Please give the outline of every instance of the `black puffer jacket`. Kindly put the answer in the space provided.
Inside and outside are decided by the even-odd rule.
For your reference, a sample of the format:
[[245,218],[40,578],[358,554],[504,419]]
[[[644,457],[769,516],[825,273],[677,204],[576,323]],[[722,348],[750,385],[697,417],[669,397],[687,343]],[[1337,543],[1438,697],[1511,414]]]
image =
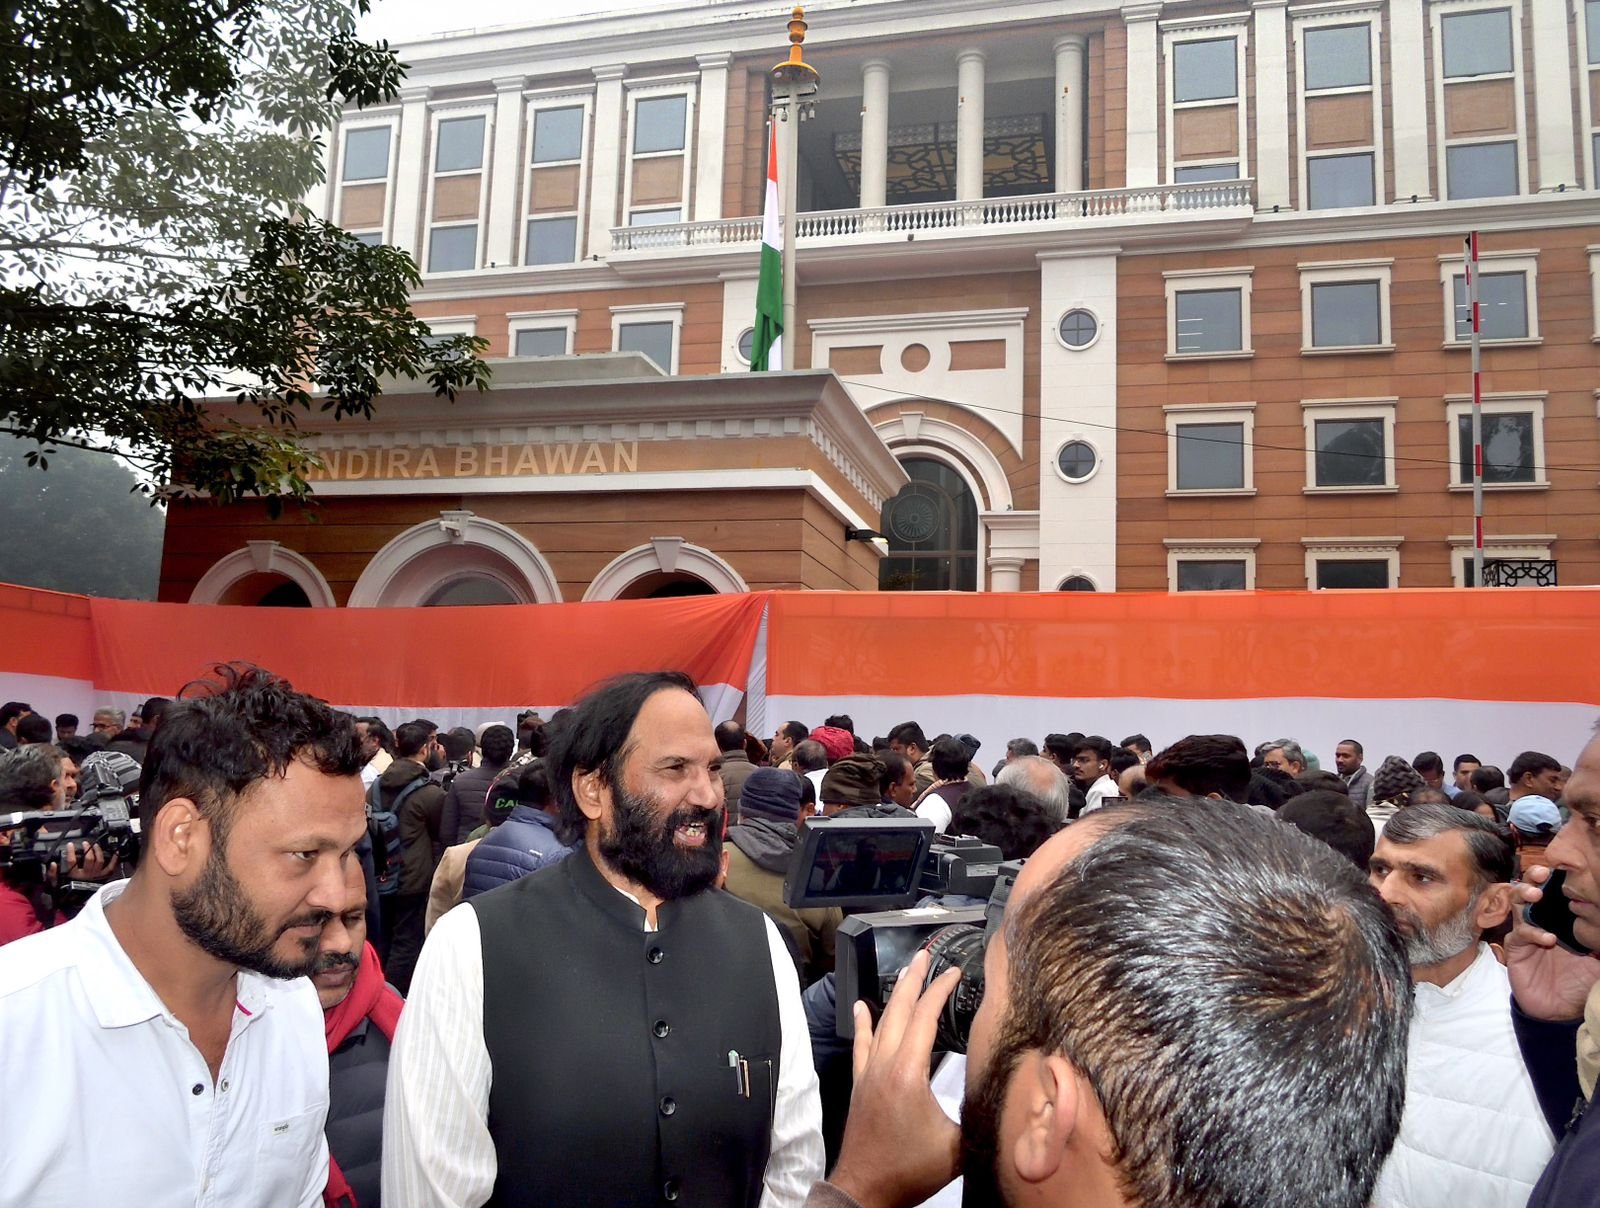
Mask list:
[[370,1019],[364,1019],[329,1057],[330,1089],[326,1133],[330,1151],[354,1193],[358,1208],[377,1208],[380,1202],[380,1186],[384,1100],[390,1043]]

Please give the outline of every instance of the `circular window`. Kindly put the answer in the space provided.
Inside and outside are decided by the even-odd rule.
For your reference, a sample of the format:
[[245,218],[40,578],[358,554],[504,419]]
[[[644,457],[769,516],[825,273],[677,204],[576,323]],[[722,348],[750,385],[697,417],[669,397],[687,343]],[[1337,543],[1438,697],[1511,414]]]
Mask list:
[[1055,464],[1058,475],[1070,483],[1079,483],[1091,478],[1099,467],[1098,451],[1086,441],[1074,439],[1063,444],[1058,451]]
[[1096,339],[1099,333],[1098,321],[1091,311],[1081,308],[1075,308],[1066,312],[1059,321],[1057,331],[1058,338],[1065,347],[1072,349],[1082,349],[1091,345]]
[[739,335],[737,339],[737,355],[746,365],[750,364],[753,354],[753,346],[754,332],[753,327],[747,327]]
[[1058,590],[1067,591],[1093,592],[1097,590],[1095,585],[1088,577],[1081,575],[1073,575],[1066,578],[1061,584]]

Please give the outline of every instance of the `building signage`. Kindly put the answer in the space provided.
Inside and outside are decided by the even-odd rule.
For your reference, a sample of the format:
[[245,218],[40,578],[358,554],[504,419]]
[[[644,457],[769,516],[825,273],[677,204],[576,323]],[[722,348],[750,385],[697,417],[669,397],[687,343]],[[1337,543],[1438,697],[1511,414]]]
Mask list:
[[422,480],[477,477],[527,477],[632,473],[638,471],[638,441],[610,441],[449,446],[445,447],[405,447],[325,450],[320,454],[324,465],[306,475],[310,481]]

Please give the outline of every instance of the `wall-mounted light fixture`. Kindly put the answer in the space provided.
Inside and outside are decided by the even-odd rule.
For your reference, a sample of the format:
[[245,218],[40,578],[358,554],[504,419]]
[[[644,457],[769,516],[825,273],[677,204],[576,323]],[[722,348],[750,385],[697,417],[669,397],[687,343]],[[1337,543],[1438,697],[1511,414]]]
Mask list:
[[877,546],[881,550],[886,552],[889,544],[888,539],[881,533],[874,529],[868,528],[859,528],[847,526],[845,530],[845,538],[847,542],[859,541]]

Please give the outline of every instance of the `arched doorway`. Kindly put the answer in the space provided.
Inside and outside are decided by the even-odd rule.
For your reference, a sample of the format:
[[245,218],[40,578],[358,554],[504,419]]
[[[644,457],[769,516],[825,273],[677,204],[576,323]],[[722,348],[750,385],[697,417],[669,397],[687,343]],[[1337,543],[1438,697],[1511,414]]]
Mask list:
[[598,574],[584,594],[584,601],[677,597],[747,592],[748,584],[733,566],[710,550],[689,543],[679,536],[663,536],[654,538],[619,555]]
[[548,563],[531,543],[507,526],[463,510],[442,512],[438,519],[413,526],[379,550],[353,586],[349,602],[351,607],[400,607],[548,603],[561,601],[560,588]]
[[883,508],[881,530],[889,541],[889,552],[880,565],[880,591],[978,590],[978,504],[965,478],[947,464],[927,457],[909,456],[899,459],[911,481]]
[[478,574],[466,574],[446,580],[420,602],[423,607],[485,606],[519,604],[523,602],[513,591],[498,579]]
[[678,572],[645,575],[629,584],[615,599],[641,599],[676,598],[717,594],[716,588],[693,574]]
[[336,603],[332,590],[317,568],[304,556],[285,548],[275,541],[250,541],[242,548],[224,557],[207,570],[191,593],[189,603],[261,607],[334,607]]

